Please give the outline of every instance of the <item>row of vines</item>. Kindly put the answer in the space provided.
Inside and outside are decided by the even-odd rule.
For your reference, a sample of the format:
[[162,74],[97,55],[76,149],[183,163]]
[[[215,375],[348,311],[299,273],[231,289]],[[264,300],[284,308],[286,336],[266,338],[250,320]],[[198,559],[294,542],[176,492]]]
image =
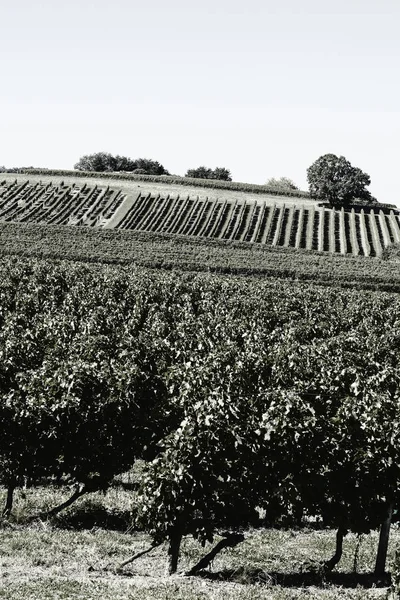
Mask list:
[[386,209],[352,209],[348,211],[292,204],[277,204],[240,199],[227,200],[147,194],[128,197],[119,190],[85,184],[81,186],[60,184],[55,186],[51,182],[5,181],[0,182],[0,221],[57,225],[116,228],[126,230],[176,235],[270,246],[349,255],[381,256],[384,250],[400,242],[400,223],[397,211]]
[[360,210],[356,212],[354,208],[348,211],[297,205],[280,205],[241,200],[224,200],[173,197],[148,194],[138,197],[117,225],[118,228],[179,235],[244,242],[334,253],[371,256],[381,256],[384,249],[400,241],[400,225],[399,216],[392,210],[386,214],[381,210]]
[[113,190],[108,187],[89,186],[85,182],[81,187],[75,184],[66,185],[62,182],[58,185],[54,185],[50,182],[42,182],[30,183],[29,180],[20,183],[16,180],[12,182],[0,181],[0,221],[27,223],[39,223],[53,225],[67,225],[102,226],[107,223],[124,201],[125,195],[119,190]]
[[[361,533],[380,526],[399,503],[400,463],[400,408],[399,395],[400,301],[396,294],[335,290],[289,283],[159,272],[144,269],[3,259],[0,264],[0,483],[8,489],[4,516],[11,515],[14,490],[25,482],[57,481],[77,485],[70,502],[87,492],[106,488],[116,475],[130,469],[138,458],[144,461],[133,515],[135,526],[151,533],[155,545],[168,540],[168,570],[177,570],[181,537],[190,534],[201,542],[211,541],[217,532],[225,531],[227,546],[242,540],[241,526],[300,524],[311,518],[338,529],[338,554],[326,564],[332,568],[339,558],[341,541],[347,530]],[[384,568],[385,548],[380,547],[380,569]]]
[[329,286],[333,285],[351,287],[359,289],[378,289],[400,292],[400,272],[398,268],[398,245],[385,252],[389,260],[376,258],[341,256],[270,246],[252,245],[245,243],[223,241],[144,232],[83,227],[66,227],[16,223],[0,223],[0,257],[12,256],[29,257],[112,264],[135,265],[172,270],[253,276],[261,278],[270,277],[319,283]]
[[[284,195],[281,189],[271,186],[219,180],[204,179],[183,177],[171,175],[157,175],[135,174],[128,172],[108,172],[80,171],[48,169],[18,169],[11,171],[16,174],[55,176],[81,178],[93,178],[120,181],[139,181],[198,187],[205,188],[237,191],[253,193],[268,194],[278,196]],[[306,198],[310,198],[309,193],[301,190],[293,190],[287,189],[284,193],[285,196]]]

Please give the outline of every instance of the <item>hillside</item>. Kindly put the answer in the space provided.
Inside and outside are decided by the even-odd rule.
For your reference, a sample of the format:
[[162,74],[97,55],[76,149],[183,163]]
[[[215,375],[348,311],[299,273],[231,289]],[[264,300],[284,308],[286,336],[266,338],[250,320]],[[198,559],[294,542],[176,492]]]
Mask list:
[[100,177],[63,176],[3,174],[0,183],[0,222],[14,222],[30,224],[70,225],[184,236],[194,238],[239,242],[282,248],[291,248],[354,256],[382,256],[384,250],[400,242],[400,220],[399,211],[387,208],[336,210],[319,206],[307,197],[281,196],[270,193],[256,193],[225,189],[207,189],[190,185],[142,180],[122,180]]

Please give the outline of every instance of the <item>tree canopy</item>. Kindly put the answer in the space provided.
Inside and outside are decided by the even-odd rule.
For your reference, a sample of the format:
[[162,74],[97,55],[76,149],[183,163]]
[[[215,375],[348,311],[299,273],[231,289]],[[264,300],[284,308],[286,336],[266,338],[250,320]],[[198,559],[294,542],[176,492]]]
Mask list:
[[317,159],[307,170],[307,176],[311,197],[323,201],[328,202],[332,206],[339,207],[349,205],[352,201],[359,200],[366,202],[377,202],[365,187],[370,185],[370,176],[357,167],[352,166],[350,162],[343,156],[339,157],[333,154],[326,154]]
[[169,173],[159,162],[143,158],[139,158],[134,160],[124,156],[115,155],[105,152],[99,152],[82,156],[74,166],[74,169],[82,171],[110,172],[123,171],[141,173],[151,175],[168,175]]
[[201,166],[195,169],[189,169],[186,173],[185,177],[195,178],[210,179],[228,181],[232,181],[232,177],[230,171],[226,168],[221,167],[217,167],[213,170],[210,168],[203,166]]

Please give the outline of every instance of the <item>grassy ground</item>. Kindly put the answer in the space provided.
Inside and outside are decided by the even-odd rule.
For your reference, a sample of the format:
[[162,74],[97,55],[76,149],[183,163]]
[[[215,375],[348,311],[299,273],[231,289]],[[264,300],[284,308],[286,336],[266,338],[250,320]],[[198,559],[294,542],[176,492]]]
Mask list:
[[[210,569],[195,577],[185,577],[184,572],[196,563],[206,550],[190,538],[184,539],[178,576],[164,577],[166,548],[162,546],[127,566],[118,574],[116,567],[132,555],[148,547],[150,542],[146,534],[129,531],[129,512],[134,498],[131,492],[113,489],[105,495],[95,494],[82,500],[52,522],[37,521],[29,525],[23,523],[26,518],[37,511],[55,504],[66,497],[65,491],[28,489],[23,496],[17,495],[13,518],[9,523],[3,523],[0,532],[0,599],[15,600],[51,599],[80,600],[198,600],[227,600],[233,598],[240,600],[256,600],[260,599],[283,600],[302,598],[321,600],[385,598],[387,581],[379,582],[371,578],[377,544],[377,533],[362,537],[354,572],[354,559],[358,541],[355,535],[345,537],[344,554],[338,569],[327,579],[316,572],[317,562],[333,555],[335,534],[331,531],[309,529],[300,531],[268,530],[247,531],[245,542],[233,549],[223,551],[214,561]],[[395,529],[391,536],[389,568],[393,560],[394,548],[400,540],[400,533]]]

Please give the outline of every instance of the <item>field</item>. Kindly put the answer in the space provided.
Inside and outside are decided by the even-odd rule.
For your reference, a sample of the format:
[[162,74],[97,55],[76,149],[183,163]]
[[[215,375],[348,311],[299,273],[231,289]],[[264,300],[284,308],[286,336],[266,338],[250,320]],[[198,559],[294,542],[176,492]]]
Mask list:
[[163,234],[94,228],[49,226],[40,224],[0,223],[0,256],[34,257],[55,260],[68,260],[102,264],[137,265],[158,269],[249,276],[260,278],[276,277],[275,278],[365,289],[380,289],[388,291],[400,291],[400,282],[399,258],[397,246],[387,250],[383,258],[353,257],[276,247],[215,240],[208,240]]
[[30,179],[17,179],[5,174],[0,189],[0,222],[12,222],[97,227],[163,234],[179,235],[191,238],[243,242],[257,245],[308,250],[356,256],[381,256],[385,249],[400,242],[400,219],[398,211],[384,207],[366,209],[358,207],[345,211],[318,206],[309,199],[223,190],[214,190],[212,194],[198,196],[197,188],[142,181],[117,183],[111,179],[58,178],[42,175],[32,175]]
[[[0,175],[0,374],[1,388],[0,419],[0,502],[7,503],[0,536],[0,599],[193,599],[286,600],[294,598],[386,598],[390,575],[373,576],[380,526],[389,507],[399,505],[400,453],[399,343],[400,335],[400,221],[397,209],[336,211],[315,205],[305,194],[286,198],[255,189],[203,188],[175,182],[31,173]],[[184,574],[210,547],[210,539],[224,540],[231,530],[243,533],[246,541],[219,554],[208,569],[190,577]],[[184,515],[178,574],[165,577],[166,554],[172,554],[173,536],[180,515]],[[320,562],[334,555],[336,531],[344,524],[352,532],[345,536],[342,560],[332,573],[320,570]],[[133,486],[121,485],[121,474],[139,459],[145,464]],[[396,576],[395,549],[400,540],[397,523],[393,524],[387,567]],[[133,554],[147,548],[153,539],[162,544],[118,573],[115,568]],[[73,493],[81,499],[55,517],[43,514]],[[254,519],[255,507],[266,515],[264,522]]]

